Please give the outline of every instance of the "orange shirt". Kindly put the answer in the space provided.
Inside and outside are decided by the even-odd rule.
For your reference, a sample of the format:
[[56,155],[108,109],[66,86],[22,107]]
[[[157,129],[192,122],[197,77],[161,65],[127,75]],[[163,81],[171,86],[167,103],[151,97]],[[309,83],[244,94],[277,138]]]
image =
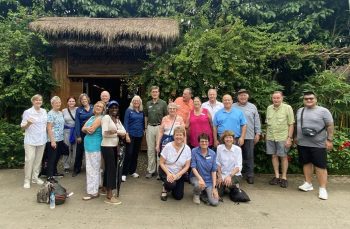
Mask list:
[[187,124],[189,115],[191,110],[193,110],[194,106],[193,104],[193,100],[191,98],[188,102],[184,102],[183,99],[183,97],[178,97],[174,102],[178,105],[177,114],[177,115],[181,116],[186,124]]

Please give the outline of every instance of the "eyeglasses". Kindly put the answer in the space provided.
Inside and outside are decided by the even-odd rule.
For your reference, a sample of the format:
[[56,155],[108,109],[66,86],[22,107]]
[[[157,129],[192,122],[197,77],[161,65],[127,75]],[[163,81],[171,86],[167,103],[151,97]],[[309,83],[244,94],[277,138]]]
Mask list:
[[307,97],[309,98],[304,98],[305,101],[310,100],[311,100],[311,101],[315,99],[312,97]]
[[200,143],[208,143],[208,140],[200,140]]

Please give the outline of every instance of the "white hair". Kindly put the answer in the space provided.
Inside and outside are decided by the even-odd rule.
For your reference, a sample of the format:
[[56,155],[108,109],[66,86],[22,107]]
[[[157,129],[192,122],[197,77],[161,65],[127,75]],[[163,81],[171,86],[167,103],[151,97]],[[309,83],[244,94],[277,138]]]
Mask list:
[[133,110],[134,110],[133,101],[138,100],[140,101],[140,104],[139,111],[143,111],[142,99],[139,97],[141,96],[135,95],[132,99],[130,103],[130,104],[129,108]]

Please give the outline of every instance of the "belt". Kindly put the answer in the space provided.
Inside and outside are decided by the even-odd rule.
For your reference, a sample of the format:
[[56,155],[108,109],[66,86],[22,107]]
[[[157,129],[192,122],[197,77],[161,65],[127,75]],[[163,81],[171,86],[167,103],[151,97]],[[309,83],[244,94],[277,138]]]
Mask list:
[[149,124],[147,125],[154,126],[159,126],[161,124],[159,123],[155,124]]

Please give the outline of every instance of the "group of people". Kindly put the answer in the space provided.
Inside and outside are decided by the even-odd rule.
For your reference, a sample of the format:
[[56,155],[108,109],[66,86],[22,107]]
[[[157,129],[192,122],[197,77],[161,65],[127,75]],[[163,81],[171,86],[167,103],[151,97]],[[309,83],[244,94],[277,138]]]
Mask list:
[[[143,136],[146,135],[148,164],[146,178],[150,179],[155,176],[163,182],[160,199],[166,201],[170,191],[175,199],[180,200],[184,196],[184,181],[188,178],[193,185],[193,202],[199,204],[201,199],[214,206],[219,205],[219,200],[228,188],[230,190],[238,188],[243,175],[249,185],[254,183],[254,147],[262,135],[259,113],[255,105],[249,102],[249,92],[243,88],[237,92],[237,102],[233,103],[232,95],[226,94],[222,97],[222,103],[217,100],[217,92],[214,88],[208,91],[208,101],[202,104],[200,97],[192,97],[191,88],[184,89],[183,95],[168,103],[161,99],[159,87],[153,86],[150,90],[151,100],[143,107],[141,98],[137,95],[132,98],[130,105],[125,112],[123,124],[120,120],[118,101],[110,100],[110,94],[106,91],[101,92],[101,100],[92,105],[87,94],[81,94],[79,98],[80,107],[76,107],[76,99],[72,97],[67,98],[67,107],[61,111],[61,99],[55,95],[51,100],[52,109],[48,113],[41,107],[43,102],[41,95],[32,96],[32,107],[24,112],[21,126],[25,131],[24,145],[25,151],[25,171],[24,188],[30,188],[31,183],[44,184],[39,177],[44,151],[46,151],[47,165],[47,181],[56,182],[55,177],[64,175],[57,172],[57,164],[62,154],[62,158],[65,172],[69,173],[71,169],[73,178],[80,173],[84,154],[86,163],[87,194],[82,200],[91,200],[102,194],[106,195],[105,203],[120,204],[120,200],[113,194],[116,184],[118,152],[121,138],[127,144],[121,179],[125,182],[128,176],[138,178],[137,162]],[[298,188],[303,191],[313,191],[312,175],[315,168],[319,184],[319,199],[328,199],[326,187],[327,181],[327,150],[332,149],[332,145],[334,126],[332,116],[327,109],[317,105],[316,95],[312,92],[305,92],[303,96],[304,106],[298,110],[296,117],[297,123],[295,132],[295,121],[292,108],[283,102],[283,92],[277,91],[272,94],[272,104],[266,110],[266,153],[272,156],[274,175],[269,184],[287,188],[288,152],[293,143],[297,145],[300,162],[303,166],[305,182]],[[101,170],[103,175],[101,182]]]

